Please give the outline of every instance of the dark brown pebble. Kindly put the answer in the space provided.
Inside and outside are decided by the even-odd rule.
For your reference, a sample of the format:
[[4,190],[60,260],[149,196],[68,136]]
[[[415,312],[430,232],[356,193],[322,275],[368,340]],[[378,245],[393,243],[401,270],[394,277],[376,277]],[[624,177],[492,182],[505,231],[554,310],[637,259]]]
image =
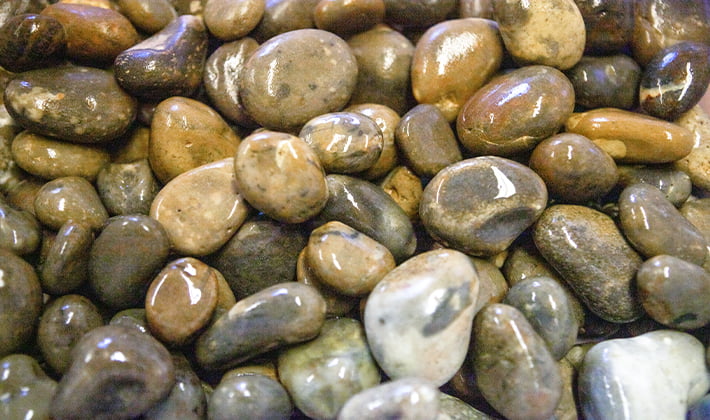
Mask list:
[[64,29],[60,22],[52,17],[33,14],[22,14],[9,19],[0,29],[0,65],[11,72],[21,72],[33,69],[50,66],[57,63],[63,57],[66,50],[66,38]]

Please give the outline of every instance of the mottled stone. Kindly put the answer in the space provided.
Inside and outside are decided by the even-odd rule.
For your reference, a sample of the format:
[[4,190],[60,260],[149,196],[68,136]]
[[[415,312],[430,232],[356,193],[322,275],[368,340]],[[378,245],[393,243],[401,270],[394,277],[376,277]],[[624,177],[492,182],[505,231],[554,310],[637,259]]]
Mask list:
[[51,403],[50,410],[52,418],[59,420],[64,419],[89,418],[98,419],[131,418],[139,415],[149,409],[168,395],[175,381],[175,370],[169,353],[162,344],[149,335],[129,328],[112,325],[97,328],[84,335],[74,348],[72,362],[68,370],[59,383],[58,389]]
[[42,258],[38,267],[38,273],[43,292],[54,295],[64,295],[80,287],[88,279],[88,269],[89,253],[94,239],[92,230],[86,225],[69,220],[61,226],[54,238],[43,242]]
[[626,0],[574,0],[583,18],[586,30],[585,53],[600,54],[608,54],[618,52],[628,45],[631,39],[634,23],[634,3]]
[[257,41],[263,42],[277,35],[294,30],[314,28],[313,12],[314,8],[320,0],[266,0],[264,14],[260,22],[252,33]]
[[577,386],[577,370],[573,364],[566,357],[558,361],[558,365],[563,385],[562,394],[557,406],[553,415],[554,420],[578,420],[580,417],[578,412],[576,400]]
[[310,286],[295,282],[289,282],[272,286],[241,300],[228,312],[223,315],[198,338],[195,347],[195,355],[200,366],[213,370],[229,368],[260,354],[288,345],[310,340],[318,335],[325,319],[326,304],[318,291]]
[[529,167],[543,179],[548,190],[553,197],[558,197],[565,201],[581,203],[591,200],[600,199],[612,190],[618,181],[617,167],[612,157],[600,147],[586,137],[571,133],[560,133],[544,140],[537,145],[529,159]]
[[574,88],[575,94],[575,100],[577,104],[587,108],[611,107],[626,109],[630,109],[637,103],[639,82],[641,77],[641,67],[631,58],[622,54],[596,57],[592,56],[585,56],[574,66],[565,72]]
[[581,301],[595,314],[608,321],[620,323],[633,321],[641,315],[641,310],[635,289],[634,276],[641,263],[641,258],[628,244],[611,218],[602,213],[587,207],[572,205],[555,205],[544,211],[533,231],[534,242],[542,255],[564,279]]
[[655,418],[684,420],[687,409],[702,398],[710,386],[704,358],[705,347],[695,338],[683,332],[668,330],[658,330],[632,338],[607,340],[594,346],[586,355],[579,376],[579,395],[582,414],[588,420],[630,420]]
[[[364,313],[364,322],[370,348],[379,365],[390,378],[395,379],[414,376],[429,380],[436,386],[441,386],[453,376],[463,363],[468,348],[474,309],[478,296],[479,282],[475,268],[467,256],[455,250],[441,249],[420,254],[409,259],[387,274],[377,285],[368,297]],[[426,352],[418,351],[427,348]]]
[[572,113],[574,108],[574,89],[568,79],[558,70],[545,66],[527,66],[497,78],[485,85],[469,98],[461,110],[456,122],[458,137],[465,148],[477,155],[491,155],[509,156],[531,150],[538,142],[556,133]]
[[301,29],[275,36],[264,43],[244,63],[240,80],[240,95],[246,110],[260,125],[268,128],[287,131],[296,129],[309,120],[324,113],[337,111],[346,105],[354,89],[357,78],[357,63],[353,54],[345,41],[331,33],[316,29]]
[[4,248],[18,255],[25,255],[34,252],[38,247],[40,243],[40,226],[36,218],[29,212],[15,209],[6,202],[2,195],[0,195],[0,248]]
[[116,0],[116,3],[119,7],[123,15],[127,17],[136,28],[148,34],[152,34],[161,30],[177,17],[177,13],[175,9],[171,4],[169,0]]
[[293,409],[291,401],[287,392],[281,384],[275,380],[266,376],[258,374],[225,378],[216,387],[210,398],[207,415],[210,420],[226,420],[238,418],[247,418],[257,420],[288,420],[291,416]]
[[114,73],[119,85],[133,95],[150,100],[160,100],[173,96],[190,96],[200,84],[207,51],[207,31],[202,19],[191,15],[182,15],[173,20],[161,30],[143,41],[120,53],[114,63]]
[[265,10],[265,0],[211,0],[206,2],[203,14],[205,24],[212,35],[221,40],[226,41],[232,41],[244,37],[255,28],[262,18]]
[[431,420],[436,418],[439,407],[439,392],[430,382],[414,377],[395,380],[363,390],[350,397],[343,406],[337,416],[337,420],[373,420],[394,418],[412,420]]
[[356,306],[360,299],[358,297],[348,296],[342,294],[319,279],[314,270],[310,267],[306,253],[307,248],[303,248],[298,257],[296,268],[296,280],[301,283],[311,286],[318,290],[326,302],[326,317],[334,317],[343,316],[347,314]]
[[110,215],[148,214],[153,201],[160,189],[160,184],[154,176],[147,158],[129,163],[112,163],[105,166],[99,171],[96,181],[97,190],[102,201]]
[[411,76],[412,91],[415,98],[420,104],[431,104],[437,107],[448,122],[454,121],[463,105],[500,67],[503,54],[503,46],[497,24],[490,20],[474,18],[448,20],[437,24],[429,28],[417,42],[412,61]]
[[698,230],[686,219],[680,213],[658,188],[648,184],[638,183],[624,189],[619,198],[619,217],[622,231],[631,244],[643,255],[648,258],[663,254],[677,257],[702,266],[708,254],[707,243],[702,233]]
[[168,0],[171,4],[176,10],[179,15],[184,15],[188,14],[193,15],[198,17],[202,17],[205,5],[208,0]]
[[317,28],[336,33],[341,37],[346,38],[350,35],[367,30],[384,20],[385,10],[384,0],[320,0],[317,4],[313,11],[313,15],[314,23]]
[[71,294],[62,296],[52,301],[46,306],[39,322],[37,334],[37,344],[46,363],[58,374],[65,374],[72,360],[71,351],[84,334],[94,329],[104,325],[103,319],[96,306],[84,296]]
[[391,170],[382,180],[379,185],[402,209],[413,222],[419,220],[419,208],[423,191],[422,180],[406,166],[398,166]]
[[90,252],[89,265],[89,283],[99,301],[115,309],[123,309],[136,306],[144,300],[146,290],[157,270],[163,266],[167,258],[169,250],[169,241],[164,229],[157,221],[144,215],[134,215],[132,216],[116,216],[110,219],[94,242]]
[[651,185],[662,191],[665,198],[677,207],[681,206],[688,198],[692,191],[692,183],[690,177],[684,172],[668,166],[640,166],[622,165],[618,167],[619,180],[618,183],[620,187],[625,188],[637,183],[643,183]]
[[49,0],[30,0],[28,1],[12,1],[4,2],[0,8],[0,27],[8,20],[14,16],[29,13],[38,13],[49,4]]
[[[8,188],[6,198],[8,204],[19,210],[22,210],[36,216],[35,214],[34,201],[39,191],[44,184],[44,181],[35,177],[23,177],[24,178],[17,179],[12,182],[12,187]],[[20,169],[15,167],[18,171]]]
[[34,14],[20,14],[7,20],[4,24],[0,24],[0,66],[11,72],[20,72],[50,66],[58,63],[66,51],[66,37],[64,29],[61,23],[53,17]]
[[95,189],[85,178],[77,177],[61,177],[48,182],[41,187],[34,201],[35,213],[38,220],[43,224],[51,229],[58,230],[67,222],[72,220],[78,223],[82,223],[94,230],[99,230],[107,219],[108,215]]
[[0,305],[0,356],[5,356],[19,350],[33,338],[37,321],[42,309],[42,291],[33,267],[22,259],[4,248],[0,248]]
[[[710,198],[702,198],[704,199],[691,200],[687,201],[679,210],[684,217],[686,219],[702,233],[705,238],[710,253]],[[706,264],[710,258],[706,257]]]
[[57,383],[46,375],[37,361],[28,355],[20,354],[13,354],[0,359],[0,389],[3,397],[0,403],[0,417],[7,419],[34,419],[49,419],[49,404],[57,388]]
[[4,93],[4,102],[12,118],[21,126],[36,133],[78,143],[105,143],[122,135],[133,122],[136,114],[137,105],[136,100],[120,89],[111,72],[88,67],[64,66],[34,70],[18,74],[8,85]]
[[673,167],[688,174],[694,186],[710,192],[710,118],[707,114],[700,106],[696,106],[681,116],[675,123],[690,130],[694,140],[692,149],[688,155],[674,162]]
[[122,136],[117,140],[114,146],[109,148],[111,155],[111,159],[112,163],[129,163],[144,159],[148,159],[149,155],[150,127],[138,125],[134,125]]
[[456,0],[430,0],[425,2],[402,0],[384,0],[386,11],[385,20],[389,22],[407,27],[426,27],[442,21],[456,8]]
[[[437,174],[425,188],[420,206],[420,216],[423,224],[432,237],[450,247],[472,255],[487,256],[494,255],[504,250],[526,229],[540,216],[547,203],[547,191],[541,178],[526,166],[510,160],[494,156],[482,156],[465,160],[449,166]],[[470,185],[478,185],[473,190]]]
[[693,147],[693,135],[688,129],[653,117],[614,108],[601,108],[590,111],[572,114],[565,123],[566,131],[582,135],[589,138],[620,163],[665,163],[674,161],[682,158],[689,154]]
[[498,267],[485,259],[470,257],[478,274],[479,280],[479,291],[477,300],[474,311],[476,313],[487,304],[498,303],[502,301],[509,289],[509,287],[502,273]]
[[167,397],[143,414],[142,420],[172,420],[176,419],[187,420],[201,420],[205,418],[207,413],[207,403],[206,396],[199,378],[193,370],[185,357],[177,354],[173,354],[172,358],[175,369],[175,382],[173,387]]
[[378,125],[383,137],[383,148],[379,158],[368,170],[360,174],[361,177],[368,180],[379,179],[395,167],[397,163],[397,149],[395,141],[395,133],[396,127],[400,119],[399,115],[390,107],[376,103],[366,103],[362,104],[352,105],[345,109],[346,112],[354,112],[362,114],[372,119]]

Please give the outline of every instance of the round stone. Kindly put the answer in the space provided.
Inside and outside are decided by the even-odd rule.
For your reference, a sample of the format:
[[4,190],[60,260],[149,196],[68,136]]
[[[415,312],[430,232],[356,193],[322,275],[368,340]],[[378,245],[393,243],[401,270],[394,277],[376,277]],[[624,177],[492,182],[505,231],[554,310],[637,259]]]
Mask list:
[[38,68],[47,67],[57,63],[63,56],[66,50],[66,35],[62,24],[53,17],[34,14],[20,14],[9,19],[0,26],[0,66],[9,71],[17,73]]
[[437,417],[439,410],[439,397],[440,393],[430,382],[417,378],[402,378],[369,388],[358,393],[349,398],[338,414],[338,420],[373,420],[395,418],[414,420],[423,420]]
[[354,112],[362,114],[372,119],[378,125],[383,137],[383,147],[379,158],[368,170],[360,174],[361,177],[368,180],[379,179],[396,166],[397,162],[397,148],[395,142],[395,130],[400,119],[399,115],[390,107],[376,103],[368,103],[366,104],[352,105],[344,110],[347,112]]
[[667,200],[677,207],[681,206],[690,196],[693,186],[689,175],[682,171],[665,166],[659,166],[622,165],[618,167],[619,180],[618,184],[622,189],[637,183],[643,183],[651,185],[662,191]]
[[639,81],[641,77],[641,70],[638,64],[631,58],[622,54],[610,56],[584,56],[576,65],[565,72],[570,81],[574,87],[576,104],[589,108],[610,107],[626,109],[631,109],[637,102]]
[[32,418],[41,419],[50,419],[49,407],[51,400],[57,389],[57,383],[46,375],[37,361],[33,358],[24,354],[13,354],[0,359],[0,388],[3,392],[3,399],[0,405],[0,416],[9,419],[25,419],[29,414]]
[[298,282],[314,287],[320,292],[326,303],[326,317],[334,317],[343,316],[347,314],[356,306],[360,299],[356,297],[346,296],[325,284],[319,279],[314,271],[309,265],[306,255],[306,247],[299,254],[296,269],[296,276]]
[[41,237],[40,226],[36,218],[29,212],[22,210],[15,210],[0,194],[0,248],[4,248],[19,255],[32,254],[39,246]]
[[273,37],[286,32],[302,29],[314,28],[314,22],[313,11],[315,7],[320,0],[268,0],[265,5],[264,15],[252,34],[257,41],[261,43],[266,41]]
[[35,213],[39,221],[51,229],[58,230],[67,222],[71,220],[84,224],[94,230],[100,230],[108,217],[107,212],[92,184],[84,178],[78,177],[61,177],[48,182],[42,186],[38,192],[34,201]]
[[94,239],[92,230],[86,225],[69,220],[61,226],[56,235],[51,241],[45,240],[43,244],[43,250],[38,272],[43,292],[54,295],[63,295],[78,289],[88,278],[89,253]]
[[208,418],[214,420],[227,420],[237,418],[247,418],[257,420],[288,420],[291,416],[293,409],[291,401],[287,392],[281,384],[275,380],[266,376],[258,374],[226,377],[220,382],[211,395],[208,408]]
[[42,309],[42,290],[33,267],[23,259],[4,248],[0,248],[0,302],[0,356],[5,356],[18,351],[34,337],[35,327]]
[[162,29],[177,17],[177,12],[169,0],[115,0],[122,14],[127,17],[136,28],[148,34],[152,34]]
[[160,184],[154,176],[148,160],[141,159],[130,163],[111,163],[103,167],[98,173],[96,181],[97,190],[101,199],[110,215],[123,215],[148,214],[152,203],[160,189]]
[[204,18],[205,24],[212,35],[221,40],[226,41],[232,41],[245,36],[255,28],[262,18],[265,8],[265,0],[211,0],[206,2],[203,14]]
[[318,28],[335,33],[344,38],[352,34],[364,31],[379,23],[384,19],[385,11],[385,5],[383,0],[320,0],[313,11],[314,24]]

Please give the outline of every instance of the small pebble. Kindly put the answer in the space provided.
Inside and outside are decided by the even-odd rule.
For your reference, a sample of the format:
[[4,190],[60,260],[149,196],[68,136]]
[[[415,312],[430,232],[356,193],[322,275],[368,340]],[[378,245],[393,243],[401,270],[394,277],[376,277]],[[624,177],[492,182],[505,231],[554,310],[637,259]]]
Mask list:
[[634,3],[626,0],[574,0],[583,18],[586,30],[585,53],[601,55],[614,53],[622,51],[630,42],[634,26]]
[[694,186],[710,192],[710,118],[707,114],[700,106],[696,106],[676,120],[676,124],[686,128],[691,131],[694,140],[691,152],[685,157],[673,162],[673,167],[688,174]]
[[397,163],[397,148],[395,142],[395,133],[396,127],[400,119],[399,115],[390,107],[376,103],[366,103],[364,104],[352,105],[344,110],[347,112],[356,112],[364,115],[372,119],[378,125],[383,137],[383,148],[379,158],[368,170],[360,174],[361,177],[367,180],[379,179],[395,167]]
[[29,414],[31,419],[50,419],[49,407],[51,400],[57,389],[57,383],[46,375],[36,360],[30,356],[23,354],[13,354],[0,359],[0,388],[3,392],[0,402],[0,417],[7,419],[27,419]]
[[94,238],[92,230],[86,225],[69,220],[61,226],[56,235],[51,241],[45,240],[43,244],[43,257],[38,268],[38,273],[43,292],[48,294],[61,296],[71,292],[83,285],[88,278],[89,253],[93,243]]
[[152,203],[160,190],[160,184],[153,174],[148,159],[141,159],[130,163],[111,163],[104,166],[98,173],[96,181],[97,190],[101,199],[110,215],[123,215],[148,214]]
[[364,31],[379,23],[384,19],[385,11],[385,5],[383,0],[320,0],[316,5],[313,11],[313,15],[314,23],[317,28],[335,33],[344,38],[352,34]]
[[388,419],[417,420],[429,420],[438,419],[437,414],[440,408],[440,393],[437,388],[427,381],[414,377],[395,380],[363,390],[349,398],[338,414],[337,420],[373,420]]
[[122,14],[127,17],[136,28],[148,34],[152,34],[161,30],[177,17],[177,12],[169,0],[116,0],[116,3],[119,7]]
[[223,378],[210,397],[207,415],[210,420],[228,420],[238,418],[245,418],[257,420],[288,420],[291,416],[293,408],[289,395],[282,384],[271,378],[258,374],[228,377]]
[[84,178],[78,177],[61,177],[48,182],[41,187],[34,201],[35,212],[37,219],[47,227],[56,230],[60,229],[66,222],[72,220],[78,223],[82,223],[94,230],[100,230],[108,217],[108,214],[92,184]]
[[306,247],[299,254],[296,269],[296,276],[298,282],[314,287],[320,292],[326,303],[326,317],[330,318],[333,317],[343,316],[349,313],[357,304],[360,299],[358,297],[346,296],[329,286],[325,284],[319,279],[314,271],[309,265],[306,255]]
[[184,356],[177,354],[173,354],[172,358],[175,369],[175,383],[170,393],[167,397],[143,414],[142,419],[147,420],[172,420],[176,419],[185,420],[201,420],[206,418],[207,410],[207,403],[206,396],[199,378],[190,365],[188,361]]
[[39,246],[41,238],[40,231],[40,226],[36,218],[30,212],[14,209],[0,194],[0,248],[4,248],[18,255],[24,255],[33,253]]
[[262,18],[265,10],[265,0],[210,0],[206,2],[203,14],[205,24],[212,35],[221,40],[226,41],[231,41],[236,40],[245,36],[255,28]]
[[641,77],[641,68],[631,57],[621,54],[610,56],[585,56],[574,66],[565,72],[570,81],[574,87],[576,104],[587,108],[610,107],[625,109],[630,109],[637,103],[639,82]]
[[315,7],[320,0],[268,0],[265,4],[264,14],[261,20],[255,29],[252,34],[257,41],[261,43],[277,35],[294,30],[314,28],[314,20],[313,11]]
[[386,13],[385,21],[389,23],[392,23],[406,27],[411,27],[420,28],[432,25],[442,21],[452,12],[456,9],[457,3],[455,0],[429,0],[426,2],[413,2],[406,0],[384,0]]
[[19,14],[7,20],[0,28],[0,65],[7,70],[16,73],[34,69],[56,65],[63,57],[66,51],[66,34],[63,26],[58,20],[50,16],[31,14]]
[[42,290],[33,267],[20,257],[3,248],[0,248],[0,320],[0,357],[19,351],[34,338],[35,330],[42,307]]
[[391,170],[380,183],[380,187],[393,199],[409,218],[413,223],[419,219],[419,208],[423,191],[422,181],[415,173],[405,166],[398,166]]
[[667,166],[658,166],[622,165],[618,167],[619,181],[619,186],[625,188],[634,184],[639,183],[649,184],[662,191],[668,201],[677,207],[681,206],[689,197],[692,191],[692,183],[688,174],[679,170],[675,170]]

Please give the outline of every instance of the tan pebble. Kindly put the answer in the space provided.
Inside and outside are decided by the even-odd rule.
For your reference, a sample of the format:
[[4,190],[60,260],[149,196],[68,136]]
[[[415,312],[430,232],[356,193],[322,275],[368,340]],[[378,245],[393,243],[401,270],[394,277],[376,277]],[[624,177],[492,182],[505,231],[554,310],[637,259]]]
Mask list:
[[479,292],[474,311],[476,313],[486,305],[494,303],[499,303],[504,299],[509,288],[507,283],[500,269],[493,264],[483,259],[470,257],[479,276]]
[[224,277],[216,268],[212,268],[216,278],[217,290],[217,303],[211,320],[210,321],[210,325],[214,324],[219,317],[230,310],[235,305],[237,301],[233,291]]
[[205,23],[210,32],[219,39],[225,41],[231,41],[245,36],[256,27],[262,18],[265,8],[265,0],[210,0],[206,2],[203,14]]
[[177,17],[177,13],[175,9],[168,0],[116,0],[121,11],[137,28],[149,34],[152,34],[162,29],[171,21]]
[[65,223],[70,220],[88,225],[94,230],[99,230],[107,219],[108,215],[95,189],[85,178],[77,177],[62,177],[50,181],[41,187],[37,194],[34,204],[36,217],[39,221],[51,229],[58,230]]
[[686,128],[692,132],[694,140],[691,152],[686,156],[678,160],[673,164],[675,168],[689,174],[692,184],[706,191],[710,191],[710,118],[707,114],[700,106],[696,106],[676,120],[676,124]]
[[326,317],[343,316],[349,313],[355,306],[359,302],[356,298],[344,295],[332,288],[322,282],[309,264],[306,255],[307,248],[304,248],[299,254],[296,267],[296,277],[298,282],[314,287],[320,292],[326,303]]
[[379,158],[371,167],[360,175],[364,178],[369,180],[380,178],[396,166],[398,160],[395,139],[395,131],[400,119],[399,114],[391,108],[384,105],[372,103],[353,105],[345,109],[346,112],[356,112],[364,115],[374,120],[380,129],[383,137],[383,148]]
[[320,0],[313,11],[314,17],[314,22],[317,28],[333,32],[342,36],[345,36],[366,30],[383,20],[385,13],[385,4],[383,0]]
[[140,126],[131,130],[120,139],[115,142],[117,146],[112,148],[111,153],[111,159],[113,163],[130,163],[144,159],[148,159],[149,155],[150,128]]
[[381,181],[380,185],[383,189],[404,211],[412,221],[418,220],[419,206],[423,192],[421,179],[408,168],[405,166],[398,166],[388,173],[386,177]]

